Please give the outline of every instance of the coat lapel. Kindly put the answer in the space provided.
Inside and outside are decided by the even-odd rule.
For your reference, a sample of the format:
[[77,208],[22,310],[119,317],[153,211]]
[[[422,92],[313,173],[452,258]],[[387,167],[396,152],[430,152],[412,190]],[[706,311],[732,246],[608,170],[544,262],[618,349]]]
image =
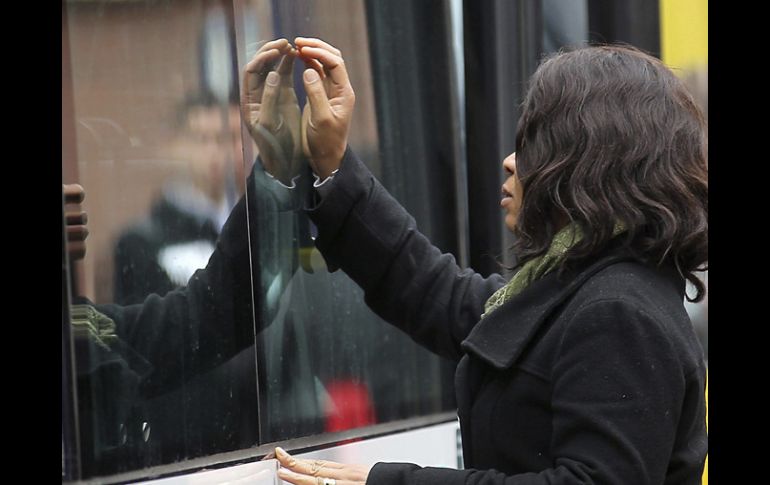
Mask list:
[[461,345],[464,351],[475,355],[498,370],[510,368],[517,360],[539,328],[554,310],[569,297],[576,292],[588,278],[602,269],[612,264],[632,259],[628,256],[612,255],[598,261],[582,271],[570,281],[559,282],[556,277],[556,273],[551,273],[533,283],[526,289],[493,311],[476,325]]

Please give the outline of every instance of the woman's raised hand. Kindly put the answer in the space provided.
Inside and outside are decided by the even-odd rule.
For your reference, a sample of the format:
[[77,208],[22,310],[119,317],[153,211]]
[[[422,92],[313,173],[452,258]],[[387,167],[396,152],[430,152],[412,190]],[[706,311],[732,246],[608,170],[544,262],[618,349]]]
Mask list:
[[308,159],[315,173],[323,180],[338,168],[347,146],[348,136],[355,100],[355,94],[349,80],[341,51],[320,39],[297,37],[295,43],[300,57],[308,67],[302,75],[308,99],[302,114],[301,133],[303,152]]

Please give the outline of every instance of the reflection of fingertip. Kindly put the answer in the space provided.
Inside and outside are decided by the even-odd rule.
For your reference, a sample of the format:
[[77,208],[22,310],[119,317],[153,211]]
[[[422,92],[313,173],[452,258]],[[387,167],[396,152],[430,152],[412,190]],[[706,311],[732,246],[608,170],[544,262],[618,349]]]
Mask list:
[[261,461],[273,459],[275,459],[275,455],[276,456],[274,451],[271,451],[262,458]]

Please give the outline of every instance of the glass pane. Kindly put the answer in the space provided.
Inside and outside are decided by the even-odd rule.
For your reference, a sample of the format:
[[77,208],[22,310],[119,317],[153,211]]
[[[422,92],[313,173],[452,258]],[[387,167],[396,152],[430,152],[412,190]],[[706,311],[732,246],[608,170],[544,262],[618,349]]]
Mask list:
[[[404,334],[381,320],[364,304],[362,291],[341,271],[330,273],[311,240],[312,225],[299,208],[309,188],[310,173],[304,172],[305,185],[298,186],[280,202],[256,204],[256,213],[250,213],[251,234],[260,241],[253,267],[265,301],[258,320],[268,325],[258,336],[262,443],[360,427],[453,409],[452,371],[448,364],[419,347]],[[380,179],[385,169],[406,172],[408,162],[423,170],[426,160],[384,159],[382,133],[377,124],[380,99],[376,99],[366,9],[363,0],[298,0],[290,1],[246,0],[236,21],[240,70],[272,41],[283,37],[291,41],[297,36],[320,37],[342,51],[357,97],[349,144]],[[289,73],[276,57],[256,82],[262,83],[270,68],[284,73],[289,99],[302,109],[306,101],[301,77],[304,65],[298,61]],[[427,203],[430,193],[428,189],[409,198],[398,186],[388,186],[403,203],[415,206]],[[276,189],[276,181],[255,175],[254,184],[247,188],[257,193]],[[259,154],[259,146],[248,143],[244,152]],[[262,166],[261,157],[254,166],[256,175]],[[281,144],[277,133],[274,142]],[[293,152],[290,146],[283,153]],[[448,240],[454,236],[442,234]]]
[[256,370],[252,289],[245,203],[241,198],[251,164],[243,161],[238,103],[232,3],[204,1],[72,1],[64,3],[71,79],[63,83],[72,102],[68,114],[75,133],[76,159],[63,157],[65,182],[83,185],[86,195],[81,207],[88,213],[88,249],[84,259],[75,265],[77,274],[71,310],[74,332],[80,430],[84,477],[112,474],[251,446],[258,442]]
[[588,9],[587,0],[542,0],[543,34],[543,54],[554,52],[563,47],[576,47],[588,43]]

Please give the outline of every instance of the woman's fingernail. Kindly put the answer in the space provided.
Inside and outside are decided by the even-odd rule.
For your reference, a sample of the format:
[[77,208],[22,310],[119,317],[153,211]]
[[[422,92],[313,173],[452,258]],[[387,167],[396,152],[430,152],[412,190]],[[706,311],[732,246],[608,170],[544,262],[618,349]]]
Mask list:
[[280,456],[285,457],[289,456],[287,452],[281,448],[280,447],[276,447],[276,454]]
[[275,71],[271,71],[267,76],[266,81],[267,84],[271,86],[275,86],[278,84],[279,80],[279,76]]
[[305,70],[304,75],[305,80],[309,83],[313,83],[319,80],[319,77],[318,72],[313,69],[309,69]]

